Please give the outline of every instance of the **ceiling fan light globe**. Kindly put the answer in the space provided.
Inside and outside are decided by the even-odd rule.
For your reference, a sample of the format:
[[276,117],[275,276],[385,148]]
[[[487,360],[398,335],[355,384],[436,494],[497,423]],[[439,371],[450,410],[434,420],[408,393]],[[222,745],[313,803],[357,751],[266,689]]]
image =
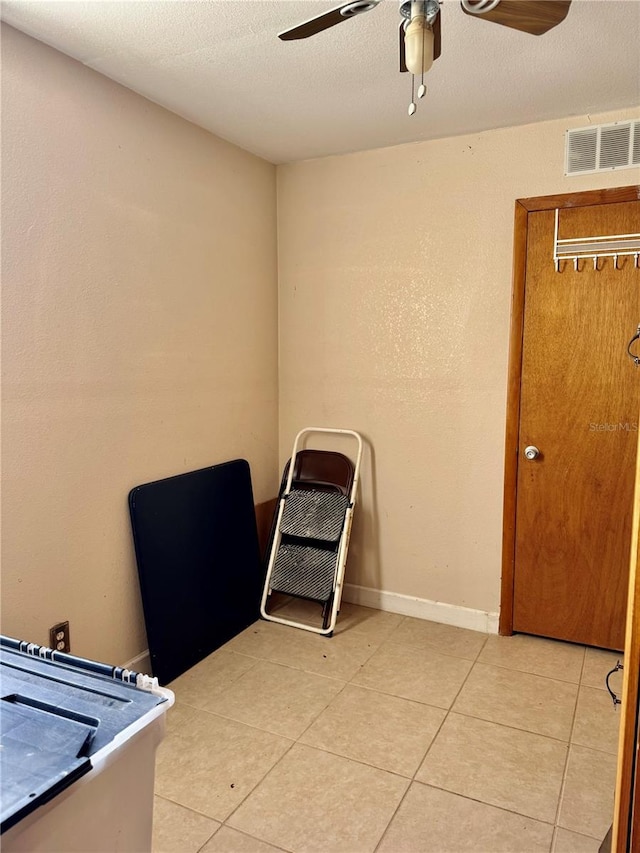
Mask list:
[[434,43],[434,36],[433,31],[428,25],[423,17],[417,17],[410,22],[405,31],[405,60],[407,68],[413,75],[420,75],[427,72],[433,63]]

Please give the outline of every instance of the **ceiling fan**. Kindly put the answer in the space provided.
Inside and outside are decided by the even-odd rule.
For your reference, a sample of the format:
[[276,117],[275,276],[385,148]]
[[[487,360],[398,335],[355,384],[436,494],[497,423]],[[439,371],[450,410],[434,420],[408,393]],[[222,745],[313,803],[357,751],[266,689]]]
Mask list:
[[[439,0],[400,0],[399,9],[401,20],[399,27],[399,72],[410,72],[412,76],[412,97],[408,112],[412,116],[416,111],[415,92],[415,76],[420,75],[421,81],[418,91],[418,98],[422,98],[426,92],[424,75],[441,53],[441,16]],[[535,35],[542,35],[563,21],[568,12],[572,0],[461,0],[462,11],[469,15]],[[373,10],[382,0],[356,0],[345,3],[278,34],[280,39],[286,41],[307,38],[355,16]]]

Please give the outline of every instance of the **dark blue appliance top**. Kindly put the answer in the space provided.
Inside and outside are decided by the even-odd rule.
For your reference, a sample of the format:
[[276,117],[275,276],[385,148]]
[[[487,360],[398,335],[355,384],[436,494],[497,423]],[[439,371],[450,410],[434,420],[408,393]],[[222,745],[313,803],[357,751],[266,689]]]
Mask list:
[[92,662],[80,662],[80,666],[44,659],[7,647],[4,638],[0,642],[0,808],[1,832],[5,831],[38,806],[49,800],[91,768],[91,756],[110,743],[120,733],[166,699],[162,696],[140,689],[135,686],[88,670]]

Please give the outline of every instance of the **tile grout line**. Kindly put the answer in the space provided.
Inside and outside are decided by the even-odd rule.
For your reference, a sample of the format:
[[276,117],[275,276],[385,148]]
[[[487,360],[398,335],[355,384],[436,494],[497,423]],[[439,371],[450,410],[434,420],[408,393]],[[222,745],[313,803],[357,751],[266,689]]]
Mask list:
[[[413,784],[411,779],[407,779],[408,783],[404,792],[392,814],[374,848],[373,853],[377,853],[377,852],[385,837],[390,827],[404,802],[408,792]],[[403,617],[403,618],[395,630],[397,630],[404,622],[407,617]],[[421,765],[422,762],[419,763],[418,770]],[[442,721],[446,718],[448,711]],[[381,649],[384,644],[384,642],[380,647]]]
[[[296,741],[288,738],[281,738],[284,740],[290,740],[290,744],[283,754],[277,760],[271,768],[260,778],[240,801],[223,820],[216,818],[185,805],[182,803],[171,799],[154,791],[154,795],[171,802],[179,806],[221,824],[207,840],[205,844],[224,826],[228,826],[233,829],[240,832],[243,831],[231,826],[227,822],[232,816],[280,762],[290,751],[296,743]],[[266,731],[255,727],[250,727],[263,733]],[[263,839],[257,839],[265,843],[272,844]],[[212,716],[220,716],[218,715],[212,714]],[[271,846],[278,846],[273,844]]]
[[[316,669],[308,669],[304,667],[294,665],[290,663],[286,663],[281,660],[265,657],[254,657],[244,653],[240,653],[236,652],[236,654],[241,654],[256,661],[257,662],[270,663],[277,666],[281,666],[285,668],[331,680],[344,682],[349,680],[335,675],[330,675],[320,672]],[[358,664],[359,669],[363,664]]]
[[586,647],[584,647],[583,654],[583,658],[575,701],[574,708],[567,747],[567,752],[558,801],[554,823],[553,844],[555,844],[556,835],[564,798],[572,740],[577,713],[581,685],[585,667],[586,657]]
[[[561,684],[571,685],[579,687],[581,686],[580,680],[576,681],[566,679],[562,679],[554,676],[544,675],[539,673],[521,669],[514,667],[508,667],[496,664],[478,660],[473,663],[477,663],[481,666],[497,669],[508,672],[518,673],[529,677],[551,681]],[[581,666],[581,673],[582,671],[582,664]]]
[[[428,651],[432,651],[448,657],[469,660],[474,662],[482,651],[490,634],[489,633],[447,624],[448,623],[432,623],[431,620],[419,620],[414,617],[405,616],[401,622],[389,633],[385,640],[395,645],[407,647],[421,652]],[[406,619],[412,619],[429,624],[436,624],[454,631],[464,631],[478,636],[483,638],[481,646],[475,657],[470,657],[466,655],[455,654],[447,651],[443,651],[435,645],[428,642],[422,645],[394,640],[394,636],[402,627]]]
[[[296,743],[296,739],[290,738],[258,727],[245,722],[242,722],[202,708],[198,708],[185,702],[181,702],[180,704],[199,712],[247,727],[262,733],[266,733],[290,742],[288,747],[269,770],[262,776],[225,818],[224,820],[219,820],[210,815],[206,815],[193,809],[188,809],[220,824],[220,825],[198,850],[199,852],[224,825],[236,831],[241,832],[243,831],[229,825],[227,822],[240,807],[280,762],[290,751]],[[249,655],[242,655],[254,661],[253,665],[236,679],[226,688],[221,692],[223,693],[232,686],[244,675],[252,670],[261,662],[277,663],[265,658],[255,658]],[[184,808],[190,808],[173,800],[169,800]],[[256,840],[269,844],[266,840],[257,838]],[[158,794],[154,794],[166,800],[168,798]],[[234,652],[234,654],[243,654],[238,652]],[[270,845],[280,849],[276,845]],[[285,850],[284,853],[289,853]],[[254,838],[254,836],[248,836]]]
[[[378,650],[385,641],[383,639],[367,656],[363,663],[357,665],[356,673],[348,679],[339,677],[334,675],[327,675],[315,669],[308,669],[303,666],[297,666],[272,657],[268,657],[251,655],[246,652],[242,652],[236,651],[233,647],[228,650],[236,654],[258,661],[262,661],[289,668],[298,671],[304,672],[309,674],[340,681],[350,681]],[[368,636],[368,632],[354,630],[353,632],[367,641],[368,648],[372,645],[372,641]],[[266,624],[270,624],[264,620],[262,620]],[[303,630],[305,629],[294,629],[292,630]],[[333,638],[324,638],[328,640]]]
[[[296,743],[298,739],[307,730],[308,726],[305,728],[303,733],[299,736],[286,735],[244,720],[238,720],[237,718],[229,716],[219,712],[193,706],[186,703],[182,703],[183,707],[188,707],[197,712],[207,714],[211,716],[249,728],[256,731],[289,741]],[[347,685],[345,683],[341,689],[336,695],[337,697]],[[328,706],[327,704],[318,714],[318,717]],[[315,716],[312,723],[318,718]]]
[[[325,707],[318,712],[304,729],[296,738],[296,743],[300,743],[300,740],[320,717],[324,713],[325,713],[338,697],[341,696],[345,689],[349,686],[349,682],[345,682],[342,687],[330,700]],[[302,744],[307,746],[310,744]]]
[[486,638],[476,658],[473,662],[454,697],[451,702],[448,709],[445,709],[445,715],[436,734],[427,748],[412,778],[412,782],[416,781],[415,777],[420,770],[426,759],[430,751],[441,731],[446,721],[453,710],[453,707],[458,697],[463,689],[476,665],[479,657],[487,641]]
[[391,693],[379,687],[371,687],[367,685],[354,682],[353,680],[360,674],[359,670],[347,684],[355,688],[393,698],[401,699],[403,701],[436,709],[447,712],[448,708],[428,702],[424,702],[418,699],[409,697],[398,693]]
[[345,754],[334,752],[329,748],[317,746],[313,744],[300,742],[299,745],[302,747],[324,753],[331,756],[383,773],[399,778],[410,783],[412,781],[412,777],[393,770],[370,763],[362,759],[344,755]]
[[598,845],[602,843],[600,837],[594,836],[589,835],[583,832],[573,829],[567,829],[566,827],[556,826],[554,828],[555,831],[554,838],[558,831],[562,831],[570,833],[578,836],[582,839],[585,839],[598,842]]
[[[227,644],[220,648],[257,661],[265,661],[307,673],[350,683],[360,671],[383,646],[388,643],[401,648],[408,648],[418,652],[429,652],[456,660],[466,660],[474,665],[479,662],[489,666],[496,666],[497,668],[520,672],[542,678],[565,683],[576,683],[555,677],[540,675],[511,667],[505,667],[499,664],[485,664],[479,660],[479,656],[483,650],[490,635],[479,631],[472,631],[483,637],[483,643],[475,657],[457,655],[440,649],[433,645],[422,647],[406,643],[400,643],[393,640],[393,634],[401,627],[402,622],[393,629],[387,635],[359,666],[354,675],[347,679],[325,674],[316,670],[307,669],[303,666],[298,666],[270,657],[252,655],[245,651],[238,651],[233,646],[226,648]],[[341,633],[353,633],[370,641],[369,632],[354,627],[347,629],[343,632],[339,632],[334,635],[339,637]],[[252,624],[249,628],[259,625],[275,624],[262,619]],[[470,631],[472,629],[459,628],[455,626],[445,626],[457,630]],[[402,620],[414,618],[405,616]],[[234,638],[228,642],[233,644]]]
[[404,802],[408,793],[412,786],[413,782],[409,779],[407,779],[408,784],[394,811],[374,848],[373,853],[377,853],[387,834],[390,827]]
[[198,850],[197,853],[201,853],[212,838],[220,832],[225,827],[239,833],[245,837],[263,844],[267,844],[280,853],[293,853],[295,852],[279,846],[272,844],[261,839],[258,837],[239,829],[221,824],[216,830]]
[[[374,647],[364,661],[356,665],[356,671],[347,679],[293,665],[269,657],[257,656],[230,648],[224,651],[252,661],[248,669],[231,682],[219,694],[224,695],[246,675],[253,670],[261,663],[267,663],[340,683],[340,688],[324,707],[317,711],[303,730],[296,736],[292,737],[203,708],[199,708],[186,702],[180,704],[189,708],[277,737],[290,742],[285,751],[232,810],[222,822],[160,794],[156,794],[160,799],[173,803],[192,812],[220,824],[198,850],[202,850],[224,825],[246,837],[260,841],[286,853],[286,849],[232,826],[229,822],[237,811],[285,758],[296,744],[386,773],[401,779],[406,783],[406,787],[393,813],[375,846],[375,851],[380,847],[414,783],[435,789],[509,813],[545,824],[553,827],[551,845],[553,849],[558,831],[561,827],[557,825],[561,809],[566,783],[570,751],[576,722],[579,698],[586,666],[586,650],[583,646],[583,654],[570,729],[568,742],[552,736],[519,728],[462,712],[453,710],[455,704],[474,670],[478,671],[477,664],[494,666],[498,668],[521,673],[561,683],[576,684],[554,676],[547,676],[512,667],[504,667],[499,664],[485,664],[479,659],[489,640],[489,635],[485,635],[479,650],[473,659],[441,651],[433,646],[422,647],[394,641],[394,636],[409,617],[403,617],[398,624],[381,639],[377,644],[368,632],[350,628],[348,632],[353,633],[366,642],[367,649]],[[416,778],[429,753],[440,734],[445,723],[451,713],[457,714],[561,743],[565,746],[567,750],[554,823],[525,815],[514,810],[473,798],[427,782],[419,782]],[[327,748],[301,743],[302,738],[322,715],[344,692],[347,686],[395,698],[402,701],[444,712],[444,716],[411,777],[349,756],[333,752]],[[380,651],[387,650],[389,646],[409,649],[418,654],[434,653],[444,658],[469,661],[471,665],[448,708],[444,708],[424,702],[362,685],[355,684],[354,680],[371,659]],[[347,658],[351,655],[347,646]],[[605,750],[594,750],[608,754]],[[584,835],[585,839],[593,836]]]
[[604,755],[617,756],[617,751],[604,749],[590,745],[586,745],[576,741],[570,741],[569,745],[573,747],[577,747],[579,749],[597,753]]
[[[553,823],[528,816],[516,811],[492,804],[466,796],[432,784],[420,782],[415,777],[424,763],[433,745],[445,722],[451,713],[457,713],[475,719],[484,719],[458,711],[454,712],[453,709],[455,702],[460,694],[472,672],[480,661],[480,656],[486,645],[487,637],[474,662],[458,692],[445,716],[438,732],[432,741],[417,771],[413,778],[412,783],[423,784],[450,793],[481,804],[490,806],[523,817],[540,822],[552,827],[550,847],[550,851],[552,851],[555,843],[557,828],[556,822],[558,818],[561,796],[559,796],[559,802]],[[563,779],[561,787],[561,792],[564,785],[569,751],[574,724],[581,679],[584,668],[586,649],[583,649],[583,660],[581,666],[579,679],[577,685],[576,696],[572,721],[568,741],[566,742],[558,738],[554,738],[524,729],[520,729],[510,726],[505,727],[518,731],[523,731],[527,733],[543,737],[546,737],[559,743],[566,744],[567,752],[567,757],[565,760],[565,766],[563,772]],[[570,683],[575,684],[575,682],[566,682],[561,679],[553,678],[548,679],[565,683]],[[538,677],[546,678],[546,676],[541,676],[535,673],[530,673],[523,671],[527,674],[534,675]],[[502,667],[495,665],[499,668],[508,669],[514,669],[511,667]],[[389,823],[381,840],[386,834],[390,824]],[[493,721],[485,721],[492,722],[497,725],[505,725],[503,724],[497,724]],[[524,672],[521,670],[514,670],[518,672]]]
[[[409,778],[407,786],[404,792],[385,827],[374,849],[374,853],[377,853],[387,834],[390,827],[404,802],[409,791],[413,783],[412,779]],[[445,709],[445,715],[436,735],[436,737],[448,715],[448,710]],[[407,617],[403,617],[396,630],[402,625]],[[419,762],[418,767],[415,772],[417,773],[421,766],[424,759],[424,758]]]
[[[472,664],[459,689],[452,701],[448,709],[445,709],[445,715],[437,731],[419,763],[417,768],[410,780],[406,789],[374,849],[374,853],[377,853],[386,836],[408,793],[415,781],[415,777],[420,770],[432,746],[440,732],[451,711],[451,709],[474,667],[478,657]],[[486,643],[487,637],[478,653],[479,656]]]
[[450,794],[457,797],[508,813],[524,819],[533,821],[537,823],[541,823],[550,828],[555,830],[555,826],[552,821],[530,815],[505,806],[493,803],[463,794],[430,782],[423,782],[419,780],[414,780],[415,784]]
[[[214,830],[197,849],[196,853],[200,853],[212,839],[226,825],[224,821],[221,821],[182,803],[162,795],[158,794],[154,792],[154,796],[180,808],[218,824]],[[246,836],[258,841],[265,843],[269,843],[264,841],[241,830],[236,829],[233,827],[227,827]],[[288,851],[275,845],[271,845],[283,853],[292,853],[292,851]]]
[[[223,695],[240,681],[245,675],[254,670],[260,661],[260,659],[252,658],[250,656],[240,655],[252,661],[251,665],[237,676],[231,680],[229,684],[222,688],[219,695]],[[196,710],[205,710],[183,700],[179,702],[181,706],[187,706],[195,709]],[[186,672],[174,679],[174,682],[186,674],[192,670],[187,670]],[[167,686],[167,687],[175,692],[171,682]],[[175,701],[175,705],[178,705],[178,698],[176,695]],[[199,663],[207,659],[208,656],[204,658]],[[224,649],[224,646],[219,648]],[[234,652],[233,654],[239,654]]]
[[[258,781],[251,789],[242,800],[238,803],[221,823],[224,826],[230,826],[230,828],[237,829],[236,827],[231,826],[228,822],[230,819],[246,801],[257,789],[280,763],[296,744],[296,741],[292,740],[289,746],[273,765]],[[265,841],[267,843],[264,839],[257,839]]]
[[[228,826],[234,829],[228,822],[248,798],[267,778],[284,759],[294,747],[295,745],[299,744],[301,738],[308,729],[326,709],[327,706],[319,712],[299,736],[291,742],[289,747],[267,772],[232,811],[225,819],[222,823],[223,826]],[[342,693],[350,681],[345,681],[342,679],[334,679],[332,680],[339,680],[344,682],[342,687],[338,693],[332,698],[330,703]],[[357,674],[366,661],[359,666],[352,678]],[[368,660],[377,650],[376,648],[367,659]],[[378,647],[379,648],[384,644],[385,640],[383,640]],[[265,839],[257,839],[268,843],[272,843],[265,840]],[[300,671],[298,667],[289,667],[292,669],[296,669]],[[268,660],[270,659],[260,658],[257,660]],[[279,663],[275,661],[268,661],[274,663]],[[310,673],[316,675],[319,673]],[[301,744],[304,746],[309,746],[305,744]],[[313,746],[308,748],[314,748]],[[318,751],[324,751],[323,749]],[[405,778],[404,776],[399,778]]]
[[[553,849],[557,829],[556,822],[558,817],[561,798],[560,794],[554,822],[547,821],[532,817],[510,809],[460,794],[430,783],[423,783],[416,779],[417,776],[446,721],[451,713],[461,713],[453,711],[455,703],[476,666],[480,661],[480,656],[488,640],[487,636],[473,663],[445,714],[442,722],[417,768],[407,789],[375,848],[376,852],[382,843],[394,819],[413,784],[422,784],[468,800],[472,801],[532,820],[535,820],[552,828],[550,850]],[[567,756],[563,773],[562,790],[565,778],[569,751],[577,707],[579,692],[587,649],[583,648],[583,659],[580,670],[580,675],[578,680],[573,714],[568,741],[564,741],[524,729],[520,729],[510,726],[505,727],[550,739],[567,746]],[[559,681],[565,683],[576,684],[576,682],[565,682],[560,679],[551,678],[548,680]],[[484,719],[462,713],[461,715],[476,719]],[[524,673],[539,677],[546,678],[546,676],[539,676],[534,673]],[[500,667],[506,669],[514,669],[510,667]],[[493,723],[499,726],[504,724]],[[495,722],[485,720],[485,722]]]
[[[479,664],[513,672],[518,672],[522,674],[536,677],[558,682],[565,684],[577,684],[581,686],[580,680],[576,681],[568,678],[562,678],[555,675],[554,676],[541,674],[541,673],[502,664],[496,663],[492,661],[484,661],[476,660]],[[600,688],[591,688],[595,690]],[[582,664],[581,666],[581,673],[582,671]]]
[[481,717],[466,711],[456,710],[451,709],[454,714],[478,721],[489,723],[493,725],[505,728],[525,734],[529,734],[533,736],[547,739],[563,745],[564,746],[569,746],[570,742],[569,738],[565,739],[530,729],[519,727],[509,723],[501,722],[485,717]]
[[[154,789],[154,797],[156,797],[191,812],[221,825],[221,821],[218,820],[203,812],[199,811],[191,806],[188,806],[163,794],[159,794]],[[218,826],[215,831],[217,832]]]
[[[449,709],[394,694],[385,693],[384,691],[362,685],[355,684],[351,682],[344,682],[340,690],[331,699],[328,704],[317,713],[302,732],[294,738],[231,717],[227,717],[217,711],[212,711],[205,709],[199,709],[214,716],[218,716],[286,739],[292,739],[301,745],[378,770],[385,772],[403,779],[413,780],[418,771],[449,713]],[[410,704],[443,712],[444,716],[423,756],[419,761],[415,772],[410,776],[369,762],[352,756],[348,756],[329,748],[301,741],[303,737],[314,724],[331,706],[348,687],[369,692]],[[460,688],[459,693],[473,668],[473,663]],[[457,698],[457,693],[452,702]],[[543,735],[536,735],[542,737],[547,737]]]
[[214,831],[204,842],[201,846],[197,848],[197,853],[200,853],[213,837],[219,832],[222,827],[221,823]]
[[[243,673],[228,686],[223,692],[224,693],[234,685],[247,673],[251,671],[261,662],[271,663],[277,666],[282,666],[299,671],[303,671],[315,676],[328,678],[333,681],[339,681],[343,682],[340,691],[333,697],[326,707],[320,710],[314,717],[305,729],[295,738],[290,738],[285,735],[265,729],[259,727],[246,722],[237,720],[231,717],[227,717],[222,714],[202,708],[198,708],[188,703],[180,703],[191,708],[196,711],[200,711],[212,716],[231,721],[241,725],[245,725],[255,730],[268,733],[287,740],[291,740],[289,747],[275,763],[265,774],[252,788],[223,821],[220,822],[220,826],[213,834],[210,838],[217,833],[222,826],[228,826],[235,830],[236,828],[231,826],[228,822],[230,819],[246,800],[262,783],[291,750],[300,740],[306,732],[326,709],[345,689],[353,680],[370,658],[389,641],[393,631],[388,634],[372,652],[369,656],[358,668],[349,681],[329,676],[323,676],[319,673],[306,670],[302,670],[298,667],[288,666],[279,661],[271,660],[270,658],[256,657],[232,650],[228,650],[234,654],[238,654],[248,658],[254,662],[250,668]],[[363,761],[345,756],[323,749],[306,744],[302,744],[306,747],[330,754],[348,761],[353,761],[364,766],[383,772],[388,773],[409,783],[406,788],[405,795],[408,790],[412,782],[412,778],[385,768],[381,768]],[[411,702],[414,704],[430,707],[445,711],[445,715],[442,722],[444,722],[449,713],[448,709],[444,709],[414,700],[407,700],[402,697],[398,697],[393,694],[383,694],[382,691],[372,691],[373,692],[378,692],[384,695],[391,695],[396,698]],[[471,666],[469,671],[465,677],[460,689],[462,688],[475,664],[475,661],[471,661]],[[470,660],[467,658],[461,658],[458,656],[444,654],[443,657],[450,657],[458,660],[463,659]],[[486,642],[487,637],[485,637],[481,648],[478,652],[479,655]],[[415,772],[417,773],[421,765],[421,759]],[[442,723],[440,724],[434,738],[440,730]],[[216,819],[207,815],[204,816],[216,821]],[[398,805],[398,808],[404,798],[404,794]],[[419,649],[414,649],[417,651],[424,651]],[[371,688],[362,688],[366,690]],[[266,841],[264,843],[272,843]]]
[[[327,754],[341,759],[350,762],[391,775],[408,783],[407,791],[411,784],[411,778],[391,770],[383,769],[367,763],[361,760],[344,756],[323,748],[304,743],[300,743],[296,739],[286,751],[247,794],[243,799],[221,823],[221,826],[226,826],[240,832],[244,831],[227,823],[230,819],[246,800],[250,796],[252,795],[296,745],[318,752]],[[270,845],[275,846],[271,841],[255,836],[249,836]],[[296,853],[293,851],[288,851],[284,848],[281,848],[287,853]],[[215,820],[215,818],[209,818]]]
[[[407,643],[394,642],[390,637],[389,642],[396,647],[404,648],[423,653],[428,652],[439,655],[446,658],[451,658],[455,660],[464,660],[476,664],[478,656],[481,652],[487,640],[490,635],[487,634],[479,651],[475,657],[471,657],[467,655],[457,655],[442,650],[434,645],[418,646]],[[469,630],[467,629],[458,629],[461,630]]]

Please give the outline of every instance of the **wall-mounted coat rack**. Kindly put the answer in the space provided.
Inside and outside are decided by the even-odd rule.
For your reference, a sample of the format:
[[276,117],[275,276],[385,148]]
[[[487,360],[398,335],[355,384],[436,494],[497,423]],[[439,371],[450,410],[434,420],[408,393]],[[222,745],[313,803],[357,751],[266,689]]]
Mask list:
[[578,237],[567,239],[558,239],[559,217],[559,212],[556,208],[555,215],[554,248],[553,258],[556,271],[560,273],[560,261],[565,260],[573,261],[574,270],[580,271],[580,259],[592,260],[594,270],[598,270],[599,259],[609,257],[613,259],[614,268],[619,270],[618,259],[624,256],[633,256],[635,268],[640,268],[640,233],[617,235]]

